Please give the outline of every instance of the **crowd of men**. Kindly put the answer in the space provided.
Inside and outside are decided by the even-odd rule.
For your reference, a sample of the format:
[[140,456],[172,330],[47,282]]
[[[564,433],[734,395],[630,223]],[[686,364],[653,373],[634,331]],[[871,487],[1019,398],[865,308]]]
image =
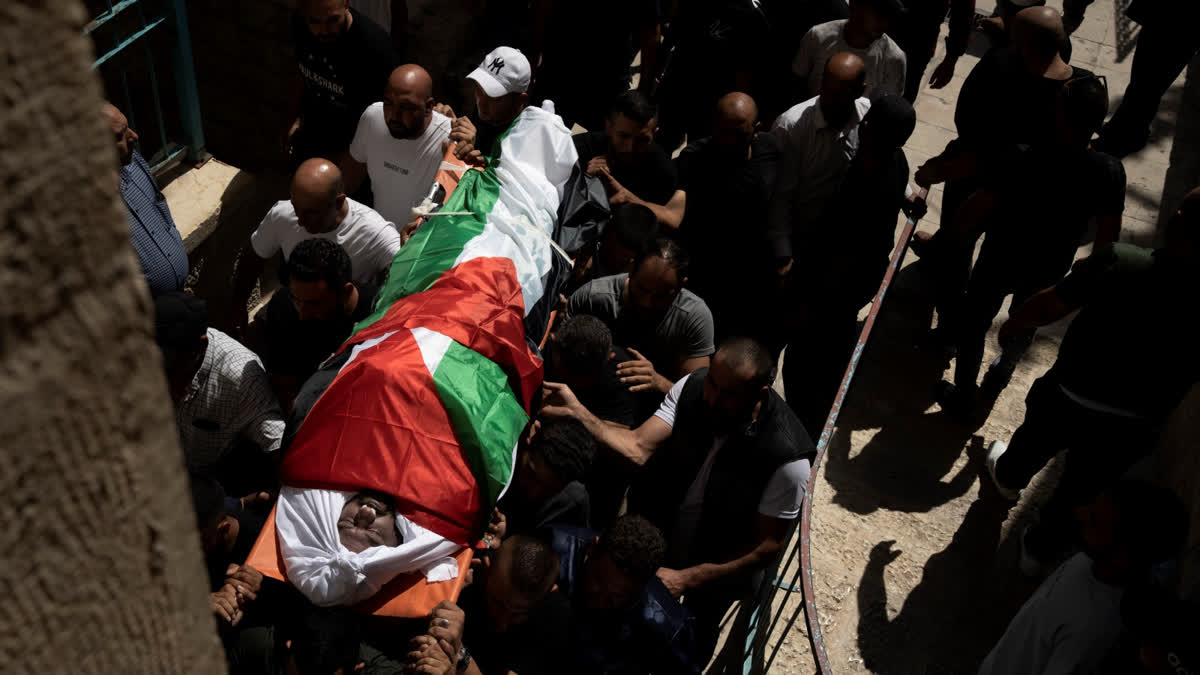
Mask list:
[[[1010,440],[993,442],[985,466],[1000,495],[1010,501],[1057,452],[1068,451],[1065,473],[1037,525],[1021,535],[1021,570],[1040,576],[1077,549],[1025,606],[981,668],[983,673],[1154,672],[1176,643],[1145,627],[1150,615],[1192,616],[1149,582],[1178,550],[1188,524],[1181,506],[1159,488],[1122,479],[1128,467],[1152,451],[1164,420],[1200,376],[1195,315],[1174,305],[1200,287],[1200,188],[1186,196],[1155,252],[1119,242],[1126,185],[1120,158],[1144,146],[1160,98],[1197,48],[1194,3],[1134,2],[1129,11],[1144,26],[1124,100],[1109,121],[1106,81],[1070,62],[1070,33],[1080,22],[1089,0],[1069,0],[1066,17],[1034,0],[999,0],[996,15],[976,22],[973,0],[839,0],[683,3],[673,11],[654,2],[489,1],[489,30],[460,49],[483,59],[467,76],[471,97],[439,84],[405,31],[407,3],[299,0],[295,18],[296,112],[284,138],[292,185],[246,242],[233,280],[233,316],[210,316],[205,301],[185,291],[187,253],[124,114],[105,105],[120,160],[120,190],[155,309],[155,322],[210,575],[212,608],[234,673],[701,673],[713,658],[725,613],[743,600],[736,631],[800,514],[815,448],[856,338],[858,312],[874,297],[893,247],[898,216],[925,214],[903,148],[917,124],[914,109],[944,19],[951,18],[945,59],[931,71],[930,87],[945,87],[971,38],[993,45],[963,83],[955,114],[958,139],[914,172],[917,187],[946,184],[941,228],[912,242],[936,288],[937,322],[929,344],[958,359],[937,400],[953,415],[968,420],[1005,388],[1037,329],[1077,311],[1053,366],[1029,391],[1025,420]],[[423,222],[416,212],[448,150],[475,167],[495,159],[501,135],[526,106],[549,101],[575,134],[579,179],[596,181],[608,199],[600,238],[576,250],[570,282],[543,353],[546,377],[535,416],[458,603],[441,603],[426,620],[403,621],[311,606],[296,592],[245,564],[276,492],[288,421],[300,386],[372,310],[393,258]],[[397,544],[389,497],[365,492],[348,501],[342,516],[362,548]],[[270,262],[279,258],[282,284],[252,322],[247,304]],[[1002,353],[978,382],[989,328],[1009,295],[1013,309],[999,336]],[[772,387],[782,350],[784,399]],[[1091,240],[1092,254],[1072,266],[1079,246]],[[639,82],[631,89],[634,53],[640,53]],[[463,11],[450,1],[432,12]]]

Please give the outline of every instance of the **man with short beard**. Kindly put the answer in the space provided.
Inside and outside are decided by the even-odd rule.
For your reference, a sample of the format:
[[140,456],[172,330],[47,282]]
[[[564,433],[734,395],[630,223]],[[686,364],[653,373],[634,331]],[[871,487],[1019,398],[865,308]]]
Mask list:
[[451,119],[434,110],[433,82],[428,72],[413,63],[395,69],[390,76],[381,102],[372,103],[362,114],[348,154],[341,166],[349,194],[355,194],[365,177],[370,177],[376,210],[392,223],[406,223],[412,220],[411,208],[420,203],[432,184],[443,157],[442,145],[450,135]]
[[398,64],[389,35],[372,20],[349,7],[348,0],[298,0],[292,28],[296,62],[292,122],[286,134],[285,148],[294,167],[313,156],[336,160],[345,153],[355,130],[355,125],[364,109],[377,99],[391,71]]
[[720,632],[720,622],[732,603],[753,594],[764,568],[774,560],[801,508],[815,449],[809,436],[783,400],[771,387],[775,363],[769,351],[750,338],[731,338],[716,351],[710,368],[699,369],[676,382],[656,414],[636,429],[623,429],[601,421],[582,406],[566,384],[546,382],[542,418],[571,417],[578,420],[605,446],[640,468],[629,493],[629,512],[644,516],[664,533],[668,543],[665,566],[656,573],[674,597],[684,596],[684,604],[695,616],[702,661],[713,652]]

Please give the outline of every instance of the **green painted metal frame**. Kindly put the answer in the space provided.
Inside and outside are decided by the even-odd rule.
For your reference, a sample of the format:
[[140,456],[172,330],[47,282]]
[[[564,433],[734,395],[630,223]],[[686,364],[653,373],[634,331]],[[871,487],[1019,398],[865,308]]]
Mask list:
[[[162,16],[147,18],[143,0],[121,0],[115,3],[108,0],[108,8],[84,27],[84,34],[94,37],[97,31],[109,24],[125,12],[136,11],[141,27],[124,37],[117,35],[112,48],[99,55],[92,65],[95,70],[123,52],[139,44],[144,51],[150,74],[151,91],[162,150],[154,159],[152,168],[157,169],[182,155],[187,162],[196,163],[206,158],[205,146],[185,0],[165,0],[165,11]],[[158,75],[153,54],[145,37],[157,29],[171,30],[170,68],[173,76],[182,131],[182,138],[167,138],[165,115],[160,95]],[[126,72],[122,69],[121,77],[125,106],[131,125],[137,127]]]

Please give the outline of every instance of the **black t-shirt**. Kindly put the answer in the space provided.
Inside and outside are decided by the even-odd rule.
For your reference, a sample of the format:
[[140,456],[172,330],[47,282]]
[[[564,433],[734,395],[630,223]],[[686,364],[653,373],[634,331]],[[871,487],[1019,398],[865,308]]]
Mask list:
[[761,9],[749,0],[692,0],[682,5],[680,15],[673,25],[679,41],[676,54],[676,66],[689,87],[696,87],[712,92],[728,92],[735,86],[737,73],[754,73],[769,61],[771,42],[767,18]]
[[268,347],[266,360],[268,371],[273,374],[306,377],[316,370],[320,363],[334,353],[350,335],[355,324],[371,314],[379,288],[372,285],[359,284],[359,301],[351,316],[334,319],[301,321],[290,298],[290,294],[286,286],[279,289],[268,305],[266,328]]
[[761,133],[752,141],[750,158],[732,161],[718,152],[709,138],[688,145],[676,159],[680,190],[687,194],[686,210],[679,232],[680,240],[691,256],[689,286],[704,298],[709,287],[728,283],[731,277],[747,282],[746,273],[763,270],[770,255],[766,234],[767,214],[781,157],[780,142],[774,135]]
[[1049,143],[1054,132],[1055,109],[1058,92],[1065,82],[1092,76],[1090,71],[1074,66],[1072,76],[1064,81],[1030,75],[1023,65],[1019,55],[1012,47],[1000,47],[990,50],[970,73],[962,86],[955,112],[955,123],[960,142],[973,150],[987,155],[994,152],[1007,152],[1014,144],[1025,143],[1041,145]]
[[305,135],[318,151],[340,150],[348,147],[363,111],[372,103],[381,100],[390,72],[400,64],[388,33],[367,17],[351,9],[352,19],[351,26],[336,42],[326,45],[316,39],[298,15],[293,18],[293,31],[298,69],[304,84],[301,105],[301,117]]
[[[652,143],[647,151],[639,156],[632,164],[623,166],[609,164],[609,169],[615,179],[623,186],[642,200],[664,206],[674,194],[677,184],[676,171],[667,152],[657,145]],[[588,132],[572,136],[578,153],[581,166],[585,167],[591,159],[607,154],[608,148],[607,136],[602,132]]]
[[590,525],[590,504],[589,495],[583,483],[575,480],[565,486],[560,492],[539,504],[520,503],[513,492],[509,491],[499,502],[498,507],[507,518],[507,534],[530,534],[552,525],[563,525],[577,527],[586,527]]
[[1074,150],[1020,145],[1007,154],[1003,161],[992,164],[984,177],[984,186],[994,197],[998,208],[991,214],[984,246],[990,252],[1012,257],[1022,263],[1013,270],[1033,275],[1034,285],[1050,286],[1066,273],[1093,217],[1118,216],[1124,211],[1126,176],[1122,163],[1109,155],[1089,149]]
[[489,630],[483,582],[477,582],[463,590],[457,603],[465,614],[463,643],[484,673],[508,670],[523,675],[561,674],[567,657],[571,614],[569,602],[563,594],[557,591],[550,593],[523,624],[511,627],[503,633]]
[[583,86],[605,88],[613,82],[628,82],[630,64],[637,49],[635,38],[639,29],[651,27],[658,23],[660,13],[659,0],[553,0],[550,8],[542,68],[538,74],[539,79],[572,80]]

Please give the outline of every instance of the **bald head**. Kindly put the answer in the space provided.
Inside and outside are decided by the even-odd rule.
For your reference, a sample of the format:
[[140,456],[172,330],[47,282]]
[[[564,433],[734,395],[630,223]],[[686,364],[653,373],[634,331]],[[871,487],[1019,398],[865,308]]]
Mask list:
[[719,99],[717,106],[717,119],[740,124],[748,123],[752,125],[758,121],[758,110],[757,105],[752,97],[742,92],[732,92]]
[[389,77],[383,99],[383,114],[389,132],[395,139],[406,140],[418,138],[425,133],[432,118],[434,103],[432,78],[425,69],[415,64],[406,64],[395,69]]
[[407,64],[398,67],[392,71],[387,83],[387,92],[406,93],[411,93],[422,100],[431,98],[433,94],[433,84],[432,79],[428,72],[420,66],[415,64]]
[[830,83],[851,86],[855,84],[865,86],[866,64],[859,56],[849,52],[841,52],[831,56],[826,65],[822,83],[823,87]]
[[134,144],[138,141],[138,136],[130,127],[126,116],[115,106],[108,102],[104,102],[101,107],[101,112],[113,135],[120,164],[124,166],[130,164],[134,150]]
[[754,99],[745,93],[733,92],[722,97],[718,102],[712,130],[712,143],[730,162],[749,159],[751,152],[751,147],[758,124],[758,109]]
[[333,231],[339,225],[347,207],[344,182],[340,170],[330,161],[318,157],[306,161],[300,165],[293,178],[291,188],[291,201],[301,226],[310,233],[317,234]]
[[1060,13],[1051,7],[1041,6],[1024,8],[1013,17],[1012,36],[1014,44],[1018,50],[1032,66],[1036,64],[1043,70],[1059,55],[1063,44],[1068,39]]
[[865,89],[866,67],[864,61],[856,55],[848,52],[842,52],[833,55],[826,64],[821,83],[818,103],[827,123],[834,127],[842,127],[850,121],[855,110],[856,100],[863,95]]

